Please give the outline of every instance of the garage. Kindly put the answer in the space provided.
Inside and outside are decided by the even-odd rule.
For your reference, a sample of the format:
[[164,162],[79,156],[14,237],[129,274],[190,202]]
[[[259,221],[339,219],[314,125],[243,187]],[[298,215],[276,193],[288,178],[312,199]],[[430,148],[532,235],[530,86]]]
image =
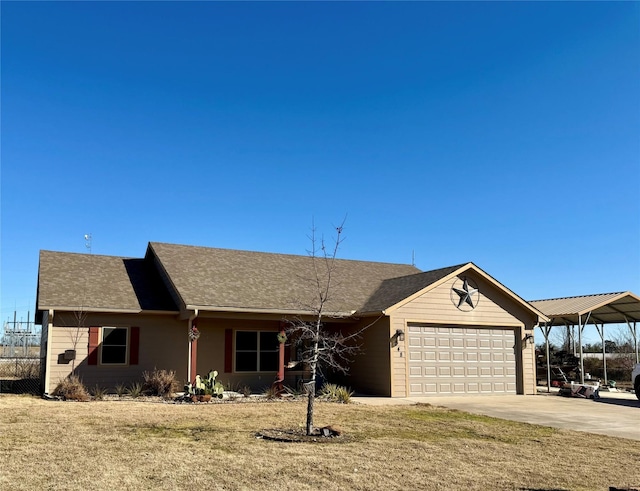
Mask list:
[[409,396],[448,394],[487,394],[491,393],[516,394],[517,390],[516,376],[517,372],[515,351],[516,347],[515,333],[514,329],[494,327],[478,327],[407,324],[408,344]]

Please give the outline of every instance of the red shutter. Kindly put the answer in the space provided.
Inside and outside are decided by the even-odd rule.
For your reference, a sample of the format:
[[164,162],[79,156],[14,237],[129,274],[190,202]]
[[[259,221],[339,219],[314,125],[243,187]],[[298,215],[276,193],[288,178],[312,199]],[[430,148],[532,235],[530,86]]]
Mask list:
[[233,370],[233,333],[232,329],[225,329],[225,352],[224,369],[225,373],[231,373]]
[[130,327],[130,342],[129,365],[137,365],[139,361],[139,331],[140,331],[139,327]]
[[100,327],[90,327],[89,330],[88,353],[88,365],[98,365],[98,350],[100,334]]

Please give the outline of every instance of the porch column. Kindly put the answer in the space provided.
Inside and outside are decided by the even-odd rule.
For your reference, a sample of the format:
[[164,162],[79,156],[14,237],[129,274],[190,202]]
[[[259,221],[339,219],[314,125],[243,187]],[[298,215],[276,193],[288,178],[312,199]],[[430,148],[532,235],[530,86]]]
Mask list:
[[197,345],[198,341],[196,340],[191,341],[191,361],[190,359],[191,382],[195,384],[195,378],[197,374]]
[[189,357],[187,380],[191,383],[195,383],[195,378],[197,374],[197,343],[200,333],[197,328],[196,323],[196,319],[198,312],[196,309],[195,312],[190,316],[188,321]]

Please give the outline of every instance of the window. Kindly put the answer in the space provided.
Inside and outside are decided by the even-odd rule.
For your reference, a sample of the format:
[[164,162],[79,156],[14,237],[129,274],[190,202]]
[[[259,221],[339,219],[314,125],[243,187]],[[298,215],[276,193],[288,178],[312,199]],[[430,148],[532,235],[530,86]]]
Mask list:
[[277,337],[278,331],[236,331],[235,358],[236,371],[241,372],[249,372],[253,371],[264,372],[275,372],[278,370],[279,352],[279,343]]
[[101,364],[127,364],[127,350],[128,328],[102,327],[102,334],[101,359]]

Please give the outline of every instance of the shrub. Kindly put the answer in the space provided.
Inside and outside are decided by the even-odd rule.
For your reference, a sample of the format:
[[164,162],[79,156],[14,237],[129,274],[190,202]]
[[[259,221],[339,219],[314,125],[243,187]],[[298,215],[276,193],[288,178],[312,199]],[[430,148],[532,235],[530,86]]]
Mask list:
[[236,382],[229,381],[225,384],[223,384],[225,388],[226,391],[235,392],[241,392],[241,384],[238,382]]
[[248,385],[243,385],[239,382],[228,382],[225,386],[226,390],[230,392],[235,392],[239,394],[243,395],[243,397],[248,397],[251,395],[252,391],[251,387],[247,386]]
[[79,377],[76,375],[70,375],[70,376],[61,381],[53,391],[52,395],[63,398],[64,400],[85,401],[90,401],[90,396],[86,388]]
[[337,401],[336,402],[347,404],[351,402],[351,396],[353,395],[353,391],[345,387],[340,386],[338,389],[337,397]]
[[353,391],[345,387],[334,384],[325,383],[320,390],[319,397],[331,402],[337,402],[347,404],[350,402]]
[[329,383],[324,383],[320,390],[318,394],[319,398],[327,399],[328,400],[333,401],[337,399],[338,385]]
[[263,396],[264,395],[266,399],[271,400],[276,398],[279,396],[279,392],[278,388],[274,385],[273,385],[266,387],[263,392]]
[[[629,357],[621,357],[617,358],[607,359],[607,376],[608,380],[623,381],[629,381],[630,379],[634,359],[631,359],[631,363]],[[583,362],[585,373],[590,373],[592,377],[603,379],[604,377],[603,363],[601,359],[591,358],[586,358]]]
[[153,396],[157,396],[170,399],[179,387],[178,382],[175,377],[175,371],[161,370],[155,369],[151,372],[144,371],[143,376],[143,380],[144,380],[142,389],[144,393]]
[[131,384],[131,386],[127,389],[127,393],[130,397],[135,398],[139,398],[142,394],[142,385],[140,382],[136,382]]
[[123,384],[117,384],[115,388],[116,393],[120,398],[124,396],[127,392],[127,387]]
[[91,395],[93,396],[94,400],[103,400],[106,393],[106,390],[100,386],[96,384],[92,390],[91,391]]

